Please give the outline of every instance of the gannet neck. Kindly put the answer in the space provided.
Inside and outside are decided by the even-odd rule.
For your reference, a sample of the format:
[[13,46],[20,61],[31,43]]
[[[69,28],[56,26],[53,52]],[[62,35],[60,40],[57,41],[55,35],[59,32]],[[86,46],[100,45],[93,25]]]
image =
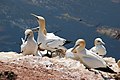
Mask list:
[[41,19],[43,20],[39,19],[38,22],[42,33],[45,35],[47,34],[47,32],[45,24],[45,20]]
[[38,22],[40,28],[41,26],[41,32],[43,32],[45,36],[47,33],[46,26],[45,25],[45,21],[44,17],[36,15],[36,14],[31,13],[32,16],[33,14],[34,18],[35,16]]
[[45,35],[41,30],[40,28],[38,32],[38,36],[37,40],[38,44],[45,41],[46,37]]
[[28,38],[28,40],[34,40],[34,36],[32,35],[31,34]]
[[46,37],[47,33],[46,27],[43,32]]
[[77,50],[75,49],[71,51],[73,52],[71,53],[77,53]]
[[83,46],[80,46],[76,48],[77,53],[79,53],[85,50],[85,46],[81,47]]
[[44,33],[44,30],[40,29],[38,33],[39,36],[42,37],[46,37]]

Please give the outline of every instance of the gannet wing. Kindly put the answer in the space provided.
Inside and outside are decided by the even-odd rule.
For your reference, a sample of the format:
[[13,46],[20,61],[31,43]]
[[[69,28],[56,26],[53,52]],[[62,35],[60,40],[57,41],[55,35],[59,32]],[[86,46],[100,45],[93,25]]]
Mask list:
[[22,44],[21,47],[21,52],[24,52],[26,49],[26,42]]
[[105,62],[104,61],[92,56],[84,56],[82,59],[83,63],[90,68],[94,68],[105,67],[107,66]]
[[63,41],[62,41],[58,39],[49,39],[46,43],[46,45],[52,48],[56,48],[60,46],[61,45],[62,46],[64,44]]
[[51,33],[47,33],[46,37],[49,39],[55,39],[66,40],[60,37],[55,35],[56,34]]

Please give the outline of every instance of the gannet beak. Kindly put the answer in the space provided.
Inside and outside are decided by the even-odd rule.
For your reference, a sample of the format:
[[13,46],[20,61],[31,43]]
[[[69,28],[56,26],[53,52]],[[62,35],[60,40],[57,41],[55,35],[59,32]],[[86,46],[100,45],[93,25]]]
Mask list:
[[105,44],[102,40],[100,41],[102,45],[106,45]]
[[35,14],[31,13],[32,16],[36,17],[37,20],[39,20],[38,16]]
[[38,32],[39,31],[39,27],[35,27],[37,28],[32,28],[33,33],[34,32]]
[[75,48],[79,46],[79,44],[77,45],[75,45],[71,51],[72,52],[74,52],[75,49],[77,49]]
[[30,34],[27,34],[27,36],[25,36],[25,42],[26,42]]
[[106,44],[102,41],[101,43],[104,45]]

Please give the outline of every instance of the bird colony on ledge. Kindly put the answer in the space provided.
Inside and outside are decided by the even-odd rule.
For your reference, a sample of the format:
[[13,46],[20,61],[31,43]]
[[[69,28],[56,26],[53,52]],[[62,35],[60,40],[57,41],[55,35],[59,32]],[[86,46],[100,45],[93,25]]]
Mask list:
[[[36,15],[37,14],[30,14],[35,17],[39,25],[40,26],[30,29],[26,29],[25,32],[25,39],[21,38],[22,42],[21,47],[21,54],[26,55],[31,55],[43,57],[46,56],[50,58],[52,58],[58,56],[60,57],[58,58],[70,58],[79,61],[89,70],[96,73],[100,73],[103,76],[101,72],[101,71],[106,72],[113,74],[117,74],[119,72],[117,72],[110,68],[110,67],[104,59],[103,59],[107,52],[105,46],[104,46],[105,44],[101,38],[96,38],[94,41],[94,46],[90,49],[86,49],[86,41],[83,39],[78,39],[75,44],[74,47],[69,48],[71,49],[67,49],[67,48],[63,46],[70,43],[73,41],[70,41],[55,35],[54,33],[48,33],[46,29],[46,23],[44,17]],[[34,38],[34,33],[36,32],[38,33],[37,42]],[[120,62],[119,60],[118,65],[120,68]],[[98,71],[98,72],[96,71],[97,69]]]

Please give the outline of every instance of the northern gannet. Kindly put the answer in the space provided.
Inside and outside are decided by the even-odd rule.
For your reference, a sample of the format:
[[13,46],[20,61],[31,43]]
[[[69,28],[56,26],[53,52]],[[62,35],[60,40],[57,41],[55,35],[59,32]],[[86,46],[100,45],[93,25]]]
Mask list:
[[96,38],[94,41],[94,45],[96,45],[89,50],[93,52],[94,52],[99,55],[102,56],[106,55],[106,51],[107,53],[105,46],[104,48],[105,43],[103,42],[101,38]]
[[22,38],[21,37],[22,42],[21,47],[21,51],[23,55],[36,55],[38,47],[38,45],[34,38],[34,35],[32,30],[31,29],[27,29],[25,32],[25,40]]
[[86,49],[86,47],[85,49],[86,43],[84,39],[78,39],[75,44],[74,49],[73,47],[72,51],[74,54],[75,55],[79,56],[80,60],[80,62],[84,64],[86,67],[86,68],[91,69],[92,68],[98,70],[100,70],[106,72],[113,73],[117,73],[115,72],[107,66],[106,62],[104,61],[102,57],[101,57],[95,53]]
[[63,45],[67,43],[65,42],[69,43],[70,42],[65,39],[61,38],[57,36],[52,33],[47,33],[47,31],[45,25],[45,20],[42,16],[38,16],[34,14],[31,14],[36,17],[39,25],[39,29],[38,27],[36,28],[31,29],[34,31],[37,31],[38,29],[38,35],[37,42],[39,45],[40,50],[47,50],[51,52],[53,52],[60,51],[61,49],[61,53],[65,54],[66,50],[67,50]]

